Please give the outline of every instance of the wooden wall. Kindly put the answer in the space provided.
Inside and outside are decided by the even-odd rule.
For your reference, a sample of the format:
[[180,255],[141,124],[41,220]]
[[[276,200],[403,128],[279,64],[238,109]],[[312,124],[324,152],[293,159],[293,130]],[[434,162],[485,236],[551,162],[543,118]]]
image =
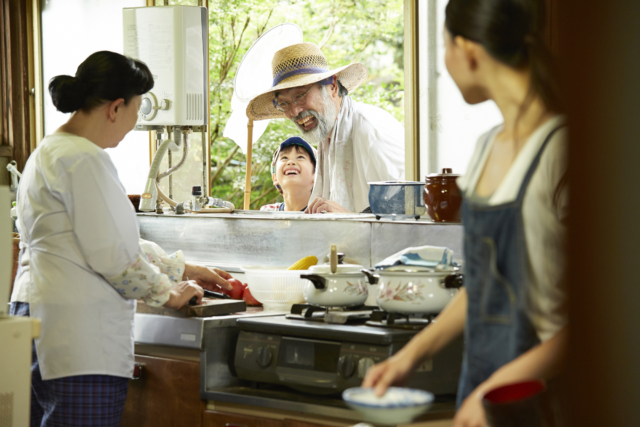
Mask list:
[[559,38],[558,15],[558,6],[559,0],[545,0],[545,13],[546,17],[545,28],[545,40],[547,44],[557,56],[559,53]]
[[640,426],[640,280],[636,271],[640,257],[640,123],[640,2],[636,0],[615,0],[601,1],[563,0],[558,3],[558,23],[563,84],[567,97],[569,129],[570,187],[569,257],[570,325],[571,339],[567,398],[571,426]]

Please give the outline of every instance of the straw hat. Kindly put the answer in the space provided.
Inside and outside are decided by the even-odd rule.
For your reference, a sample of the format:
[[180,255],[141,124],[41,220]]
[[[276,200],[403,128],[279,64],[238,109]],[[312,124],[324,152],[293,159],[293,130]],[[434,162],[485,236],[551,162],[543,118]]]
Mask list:
[[276,52],[272,61],[273,79],[273,87],[252,99],[247,108],[247,116],[254,120],[259,120],[277,118],[286,118],[284,114],[276,109],[273,104],[274,92],[318,82],[336,74],[341,83],[350,94],[355,89],[368,77],[368,71],[362,63],[356,63],[330,70],[325,57],[317,45],[313,43],[301,43],[287,47]]

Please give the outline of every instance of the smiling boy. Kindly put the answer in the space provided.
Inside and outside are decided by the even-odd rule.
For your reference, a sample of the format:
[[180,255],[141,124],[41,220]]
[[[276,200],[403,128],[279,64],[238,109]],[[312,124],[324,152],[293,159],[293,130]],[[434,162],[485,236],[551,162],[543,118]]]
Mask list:
[[261,206],[261,210],[272,211],[304,211],[307,207],[313,189],[316,164],[316,157],[314,148],[303,139],[298,137],[291,137],[284,141],[275,152],[272,164],[272,177],[274,184],[283,197],[285,202]]

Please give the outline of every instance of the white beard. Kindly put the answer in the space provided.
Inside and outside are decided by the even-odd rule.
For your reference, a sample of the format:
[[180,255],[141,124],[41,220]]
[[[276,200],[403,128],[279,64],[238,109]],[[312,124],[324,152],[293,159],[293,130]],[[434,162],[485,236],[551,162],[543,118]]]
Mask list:
[[[322,112],[317,112],[313,110],[308,110],[301,112],[298,116],[290,118],[301,130],[305,138],[315,145],[317,145],[326,140],[330,135],[335,125],[337,112],[335,104],[328,94],[325,86],[321,86],[322,102]],[[318,124],[314,128],[306,132],[297,122],[299,120],[310,115],[316,118]]]

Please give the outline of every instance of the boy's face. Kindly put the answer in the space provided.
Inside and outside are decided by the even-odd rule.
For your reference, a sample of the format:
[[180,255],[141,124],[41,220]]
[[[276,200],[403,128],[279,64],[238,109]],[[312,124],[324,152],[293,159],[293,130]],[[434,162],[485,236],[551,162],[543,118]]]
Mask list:
[[306,195],[310,195],[313,188],[315,171],[309,153],[303,148],[294,144],[293,146],[287,147],[279,153],[278,159],[276,163],[276,172],[273,178],[274,183],[281,186],[283,192],[294,191],[299,191]]

